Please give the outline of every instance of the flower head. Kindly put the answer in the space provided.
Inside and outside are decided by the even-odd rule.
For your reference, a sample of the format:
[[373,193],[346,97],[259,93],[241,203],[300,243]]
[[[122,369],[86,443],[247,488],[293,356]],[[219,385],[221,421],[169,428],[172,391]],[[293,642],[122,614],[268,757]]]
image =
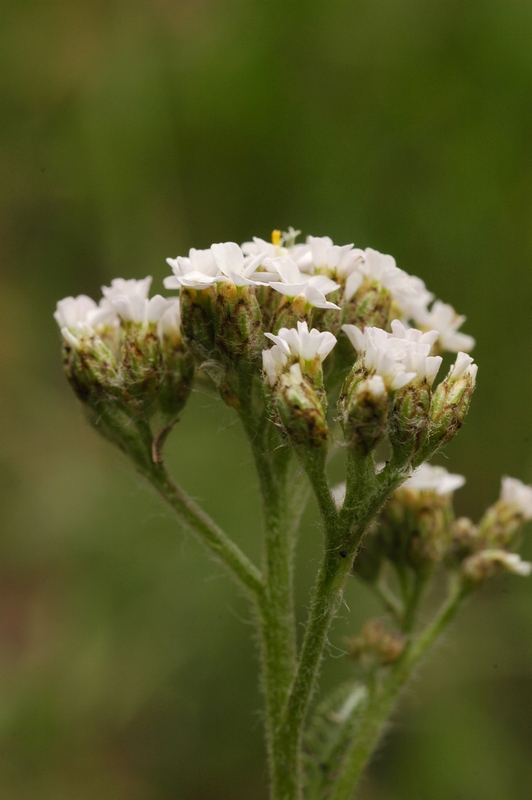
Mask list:
[[430,310],[423,308],[415,310],[412,316],[416,323],[424,328],[433,329],[438,332],[438,340],[442,349],[449,352],[470,351],[475,345],[474,338],[458,330],[466,320],[466,316],[458,315],[452,306],[436,300]]
[[393,333],[389,333],[377,327],[366,327],[363,333],[356,325],[343,325],[342,328],[361,357],[367,369],[382,377],[388,389],[392,391],[400,389],[416,379],[425,380],[432,384],[441,363],[441,357],[429,355],[432,344],[437,336],[436,332],[423,333],[414,329],[407,329],[400,321],[393,321],[392,326]]
[[[290,298],[303,297],[309,305],[317,308],[339,310],[339,306],[326,300],[326,295],[340,288],[339,284],[324,275],[311,275],[301,272],[300,268],[294,259],[288,256],[282,256],[275,258],[266,258],[263,262],[269,273],[270,277],[268,284],[273,289]],[[271,280],[271,276],[280,278],[282,280]],[[261,272],[256,274],[260,276]]]

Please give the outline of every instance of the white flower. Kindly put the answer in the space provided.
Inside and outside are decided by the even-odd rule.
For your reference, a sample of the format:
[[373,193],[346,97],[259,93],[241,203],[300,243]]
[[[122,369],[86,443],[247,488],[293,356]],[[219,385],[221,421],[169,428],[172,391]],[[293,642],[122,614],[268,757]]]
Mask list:
[[414,328],[408,327],[402,322],[396,319],[391,322],[392,333],[390,336],[400,339],[406,339],[415,343],[428,344],[431,348],[438,338],[438,331],[434,330],[422,331]]
[[[303,296],[310,305],[318,308],[340,310],[337,305],[326,300],[326,295],[338,289],[340,285],[324,275],[309,275],[302,273],[298,265],[291,257],[268,258],[264,259],[264,265],[271,273],[276,273],[282,281],[269,281],[268,286],[292,299],[299,296]],[[256,275],[262,276],[261,272]]]
[[414,329],[406,329],[400,322],[394,325],[392,334],[375,327],[366,327],[364,332],[354,325],[343,325],[342,328],[363,360],[367,369],[381,376],[389,390],[396,390],[402,388],[415,379],[426,380],[431,385],[441,365],[442,357],[429,355],[432,343],[437,335],[436,331],[423,333]]
[[516,506],[525,519],[529,520],[532,519],[532,486],[526,485],[517,479],[509,477],[502,477],[502,483],[500,500],[506,504]]
[[80,323],[86,323],[91,313],[95,312],[98,307],[93,299],[85,295],[80,295],[76,297],[68,297],[58,301],[54,317],[60,328],[75,328]]
[[354,244],[350,244],[341,246],[334,245],[329,237],[319,237],[307,236],[307,242],[309,245],[313,263],[316,269],[329,269],[338,275],[343,277],[348,275],[355,267],[358,261],[361,260],[361,250],[353,250]]
[[137,294],[131,294],[129,295],[118,295],[113,298],[112,303],[117,312],[123,321],[144,325],[154,324],[158,322],[162,316],[172,305],[173,300],[164,298],[160,295],[156,295],[149,300]]
[[192,248],[189,252],[189,257],[179,257],[167,260],[175,275],[166,278],[163,283],[167,289],[175,289],[181,286],[198,289],[203,289],[217,282],[232,281],[236,286],[253,285],[259,285],[260,281],[250,280],[251,274],[255,272],[264,257],[264,252],[253,257],[245,256],[239,245],[233,242],[213,244],[209,250],[196,250]]
[[81,350],[82,346],[82,341],[86,338],[91,339],[96,336],[94,329],[86,323],[82,322],[78,322],[75,326],[69,327],[61,327],[61,333],[66,342],[75,350]]
[[392,256],[383,254],[371,248],[366,248],[363,259],[358,266],[359,271],[365,275],[371,280],[379,282],[383,287],[389,291],[393,298],[398,304],[406,317],[413,317],[413,310],[425,307],[434,297],[426,288],[425,284],[420,278],[410,275],[396,266],[395,260]]
[[152,280],[152,276],[148,276],[142,280],[116,278],[112,280],[110,287],[102,286],[102,292],[104,298],[112,302],[116,296],[138,296],[147,300]]
[[164,279],[164,286],[168,289],[178,289],[182,286],[202,289],[213,284],[221,274],[211,249],[199,250],[191,247],[188,257],[167,258],[166,261],[173,270],[174,275]]
[[169,305],[159,319],[157,328],[159,337],[162,341],[163,338],[177,339],[181,338],[180,326],[181,322],[180,303],[179,298],[172,298]]
[[316,329],[308,330],[307,321],[299,321],[296,328],[280,328],[278,335],[265,333],[266,337],[270,339],[287,355],[291,355],[305,362],[312,361],[316,358],[321,362],[326,358],[336,344],[336,338],[332,333],[327,331],[321,332]]
[[439,339],[442,349],[450,352],[469,351],[475,346],[475,341],[472,336],[457,331],[466,320],[466,316],[458,315],[452,306],[436,300],[431,309],[421,309],[411,315],[415,322],[423,327],[438,330]]
[[246,255],[255,257],[261,255],[263,257],[273,258],[288,255],[289,250],[281,244],[281,239],[277,244],[270,242],[258,237],[253,237],[253,242],[244,242],[241,247],[243,253]]
[[[488,548],[477,553],[467,559],[464,563],[464,568],[466,573],[475,577],[478,575],[482,577],[486,570],[491,565],[498,565],[508,571],[518,575],[526,577],[530,575],[532,571],[532,563],[523,561],[519,555],[515,553],[510,553],[504,550],[496,548]],[[490,578],[490,573],[486,576]]]
[[227,242],[212,245],[211,250],[216,263],[221,273],[229,280],[238,286],[251,285],[260,285],[261,282],[257,280],[251,280],[250,276],[256,271],[258,267],[264,259],[265,253],[260,253],[251,257],[246,257],[239,245],[233,242]]
[[469,375],[471,377],[473,386],[475,385],[477,372],[478,372],[478,365],[473,363],[473,358],[463,352],[458,352],[456,361],[451,370],[447,379],[450,382],[455,382],[461,378]]
[[262,351],[263,370],[265,374],[269,384],[273,387],[282,373],[287,364],[288,360],[285,350],[278,345],[274,345],[272,348]]
[[362,381],[357,388],[357,394],[369,394],[372,398],[376,400],[383,396],[386,392],[386,386],[383,379],[380,375],[376,374]]
[[104,297],[98,306],[93,299],[85,295],[80,295],[76,297],[67,297],[58,302],[54,317],[60,328],[79,332],[82,326],[88,327],[94,330],[99,330],[106,326],[111,326],[118,323],[116,312],[111,305]]
[[[117,278],[112,280],[110,287],[102,286],[103,299],[100,301],[99,314],[92,321],[93,326],[97,327],[108,324],[119,325],[119,318],[118,311],[114,304],[114,300],[119,297],[125,297],[138,298],[142,301],[147,300],[152,281],[152,277],[148,276],[141,280]],[[131,301],[138,304],[138,300]]]
[[407,479],[403,485],[406,488],[421,491],[431,491],[440,496],[451,494],[465,484],[466,478],[460,475],[449,473],[444,467],[438,466],[434,466],[424,463],[414,471],[411,477]]

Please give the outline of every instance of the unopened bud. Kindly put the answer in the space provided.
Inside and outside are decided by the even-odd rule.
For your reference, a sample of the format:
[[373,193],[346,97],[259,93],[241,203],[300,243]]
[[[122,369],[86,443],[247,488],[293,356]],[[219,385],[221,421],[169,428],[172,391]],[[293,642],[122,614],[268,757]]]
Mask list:
[[63,363],[66,374],[76,394],[81,401],[93,407],[101,401],[119,395],[121,387],[121,379],[117,362],[112,352],[96,333],[87,325],[78,324],[76,334],[67,328],[62,328],[63,342]]
[[429,424],[429,414],[431,399],[431,389],[426,379],[421,381],[417,381],[402,388],[395,393],[390,422],[390,441],[395,453],[401,454],[404,458],[411,459],[416,452],[421,448],[426,438]]
[[398,633],[387,629],[379,619],[373,619],[365,623],[359,636],[345,641],[348,652],[351,656],[361,660],[369,667],[374,664],[385,666],[395,663],[403,653],[405,645],[405,639]]
[[369,376],[356,365],[345,381],[338,403],[338,408],[347,444],[362,455],[366,455],[374,449],[384,438],[387,432],[387,428],[389,409],[389,398],[385,383],[380,375]]
[[158,325],[158,332],[161,356],[160,379],[158,390],[158,406],[164,417],[170,420],[175,419],[185,405],[191,390],[194,373],[194,361],[189,349],[183,340],[181,334],[180,305],[179,300],[175,299],[172,305],[162,316]]
[[462,565],[462,574],[467,584],[473,587],[483,583],[503,571],[507,571],[522,576],[529,576],[532,571],[532,564],[528,562],[523,561],[517,553],[510,553],[504,550],[496,548],[490,548],[481,551],[471,556],[464,561]]
[[297,363],[292,365],[287,373],[282,374],[274,390],[273,401],[285,431],[295,445],[301,445],[306,447],[319,448],[326,446],[329,435],[326,417],[326,397],[323,391],[317,390],[302,374],[300,365]]
[[520,536],[524,523],[532,518],[532,488],[513,478],[503,477],[500,497],[498,501],[487,510],[479,523],[479,535],[484,547],[493,548],[500,548],[515,547],[519,542]]
[[181,325],[184,336],[199,362],[204,361],[212,357],[215,347],[215,327],[214,323],[216,302],[216,287],[211,285],[205,288],[199,289],[182,286],[180,291],[181,313]]
[[360,287],[344,306],[343,322],[355,325],[362,330],[367,326],[383,328],[387,327],[389,319],[392,300],[391,294],[378,282],[365,279]]
[[433,394],[430,412],[430,431],[428,439],[429,446],[433,448],[441,446],[450,440],[457,432],[461,426],[468,412],[476,380],[477,366],[473,363],[473,359],[465,353],[459,352],[455,363],[446,378],[437,388]]
[[235,285],[232,281],[219,283],[216,300],[215,323],[215,335],[216,345],[221,354],[231,363],[244,360],[250,362],[255,361],[259,355],[263,345],[262,313],[253,287]]

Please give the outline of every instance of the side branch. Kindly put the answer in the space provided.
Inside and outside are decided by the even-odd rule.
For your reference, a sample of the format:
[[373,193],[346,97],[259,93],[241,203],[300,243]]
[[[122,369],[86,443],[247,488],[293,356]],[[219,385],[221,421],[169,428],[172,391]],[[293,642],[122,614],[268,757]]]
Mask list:
[[236,581],[255,599],[261,596],[264,589],[264,585],[262,573],[218,525],[213,521],[209,515],[194,502],[172,479],[162,464],[154,464],[152,469],[142,469],[143,474],[173,510],[180,522],[195,534],[217,558],[224,566]]

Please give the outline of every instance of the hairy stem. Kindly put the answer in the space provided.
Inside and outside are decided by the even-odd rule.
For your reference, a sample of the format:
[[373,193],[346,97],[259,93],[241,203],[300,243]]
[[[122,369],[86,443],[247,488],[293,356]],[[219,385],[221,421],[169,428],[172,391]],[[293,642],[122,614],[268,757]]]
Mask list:
[[181,523],[194,533],[217,558],[240,585],[254,599],[262,597],[264,592],[264,580],[261,572],[242,551],[210,517],[207,513],[196,504],[172,479],[162,464],[154,464],[150,467],[142,470],[144,475],[172,509]]
[[243,402],[239,411],[252,451],[258,476],[263,503],[263,512],[265,531],[265,549],[264,560],[265,590],[260,598],[258,606],[258,620],[260,629],[263,684],[266,701],[266,733],[269,759],[272,798],[283,798],[285,777],[282,771],[282,755],[279,751],[278,732],[289,689],[292,683],[296,664],[296,638],[293,593],[293,546],[295,529],[302,508],[292,509],[292,497],[288,496],[288,483],[290,452],[271,448],[270,423],[262,406]]
[[342,770],[331,795],[331,800],[351,800],[359,779],[380,739],[401,690],[411,675],[413,671],[453,618],[464,596],[462,588],[457,584],[451,591],[447,600],[426,629],[414,640],[380,685],[376,687],[362,716],[356,737],[347,753]]

